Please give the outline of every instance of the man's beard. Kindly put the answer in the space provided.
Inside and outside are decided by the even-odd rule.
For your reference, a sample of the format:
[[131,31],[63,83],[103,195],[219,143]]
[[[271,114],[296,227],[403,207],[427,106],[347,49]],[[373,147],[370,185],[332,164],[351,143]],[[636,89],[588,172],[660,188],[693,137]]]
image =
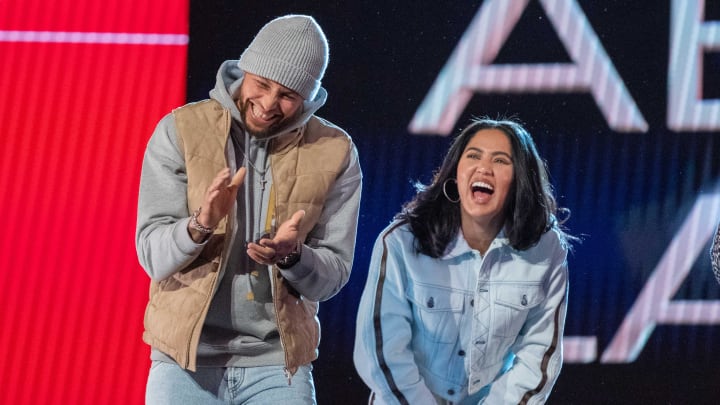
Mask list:
[[247,123],[247,115],[251,114],[250,107],[250,103],[246,101],[238,100],[239,107],[245,130],[252,136],[258,139],[263,139],[280,132],[290,126],[302,113],[302,108],[299,108],[293,116],[288,117],[284,117],[280,120],[261,130],[252,130]]

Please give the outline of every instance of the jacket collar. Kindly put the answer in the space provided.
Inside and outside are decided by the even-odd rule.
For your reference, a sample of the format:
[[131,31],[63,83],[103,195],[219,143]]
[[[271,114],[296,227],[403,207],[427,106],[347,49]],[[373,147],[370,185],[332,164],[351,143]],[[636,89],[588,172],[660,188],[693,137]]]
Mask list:
[[[441,258],[444,260],[450,260],[466,254],[479,253],[476,249],[471,248],[464,237],[461,231],[459,230],[454,238],[447,247],[445,253]],[[509,241],[505,234],[504,229],[502,229],[492,242],[486,254],[492,250],[504,246],[509,246]]]

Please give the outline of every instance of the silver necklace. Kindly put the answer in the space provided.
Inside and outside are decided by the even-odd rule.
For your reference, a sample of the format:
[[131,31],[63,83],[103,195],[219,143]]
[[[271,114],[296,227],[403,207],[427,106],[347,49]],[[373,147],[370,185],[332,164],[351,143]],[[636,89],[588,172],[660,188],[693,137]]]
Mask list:
[[238,125],[237,130],[231,130],[231,137],[235,146],[235,150],[241,153],[244,161],[246,161],[249,165],[261,178],[259,181],[261,186],[262,191],[264,192],[267,181],[266,176],[268,169],[268,159],[266,154],[265,165],[264,171],[255,166],[244,149],[250,147],[250,145],[247,145],[240,141],[238,131],[241,133],[245,130],[233,119],[233,125]]
[[259,181],[261,186],[261,191],[264,191],[267,182],[266,178],[267,170],[268,172],[267,157],[266,159],[264,171],[257,168],[252,162],[247,155],[244,150],[242,151],[244,159],[260,177]]

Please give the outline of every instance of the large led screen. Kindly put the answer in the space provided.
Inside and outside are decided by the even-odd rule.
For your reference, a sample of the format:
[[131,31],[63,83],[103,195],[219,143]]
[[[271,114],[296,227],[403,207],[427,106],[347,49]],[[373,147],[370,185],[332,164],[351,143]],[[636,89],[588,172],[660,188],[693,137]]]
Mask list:
[[144,147],[157,121],[174,107],[206,98],[222,60],[237,59],[261,26],[274,17],[289,13],[311,13],[323,27],[330,43],[330,62],[323,83],[330,96],[318,114],[349,131],[359,149],[364,181],[355,260],[350,282],[337,296],[321,304],[322,342],[314,368],[319,404],[366,403],[368,391],[353,369],[352,352],[356,313],[374,239],[413,194],[415,182],[429,182],[453,136],[475,116],[515,117],[525,123],[547,163],[560,205],[572,211],[565,227],[580,239],[569,258],[570,279],[563,367],[549,404],[712,404],[720,393],[720,286],[711,274],[709,241],[720,219],[720,3],[698,0],[630,1],[514,0],[399,2],[353,1],[92,1],[0,0],[0,203],[3,233],[0,245],[0,360],[0,403],[143,403],[150,351],[140,338],[149,280],[137,262],[133,244],[139,175]]

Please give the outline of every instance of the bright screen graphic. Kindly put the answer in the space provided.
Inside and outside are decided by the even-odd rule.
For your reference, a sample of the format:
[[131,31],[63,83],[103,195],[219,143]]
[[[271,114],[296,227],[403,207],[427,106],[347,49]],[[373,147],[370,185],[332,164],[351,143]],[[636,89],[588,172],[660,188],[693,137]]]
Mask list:
[[139,2],[81,0],[70,2],[0,0],[0,181],[4,231],[0,245],[1,286],[0,343],[0,403],[143,403],[150,349],[140,340],[149,279],[138,265],[133,244],[138,181],[144,147],[157,121],[174,107],[207,97],[221,61],[237,58],[259,28],[273,17],[289,13],[313,14],[329,36],[331,59],[323,84],[330,97],[318,114],[346,129],[357,144],[365,177],[355,260],[351,280],[339,295],[320,305],[322,339],[319,358],[314,365],[319,404],[366,402],[368,392],[351,365],[355,315],[374,239],[413,194],[414,181],[428,182],[454,135],[475,116],[516,116],[526,124],[548,165],[559,203],[573,212],[565,225],[582,240],[570,256],[570,298],[567,309],[565,365],[548,403],[567,404],[714,403],[720,388],[720,288],[709,269],[709,240],[720,218],[720,10],[718,2],[670,0],[656,2],[559,0],[428,2],[238,2],[218,0]]
[[0,199],[4,220],[0,246],[0,286],[0,360],[0,404],[142,403],[149,361],[147,349],[141,344],[142,318],[149,283],[137,264],[133,240],[139,172],[144,146],[158,118],[184,101],[188,34],[188,5],[186,1],[26,1],[4,0],[0,2],[0,130],[3,142],[0,151]]

